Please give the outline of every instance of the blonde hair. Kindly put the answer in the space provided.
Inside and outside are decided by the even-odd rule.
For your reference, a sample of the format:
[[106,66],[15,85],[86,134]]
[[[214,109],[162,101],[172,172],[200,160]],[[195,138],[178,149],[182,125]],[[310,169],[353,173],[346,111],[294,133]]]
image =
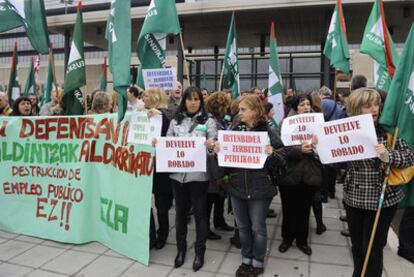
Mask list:
[[91,110],[96,113],[100,113],[102,110],[103,109],[107,108],[110,109],[112,108],[112,100],[109,94],[105,92],[101,91],[96,91],[95,95],[92,101],[92,108]]
[[362,107],[366,105],[371,105],[375,103],[379,105],[381,104],[381,99],[380,95],[377,90],[368,88],[360,88],[358,89],[353,91],[350,95],[347,102],[346,107],[347,113],[352,116],[359,115],[361,114]]
[[144,91],[142,95],[144,96],[144,95],[150,98],[150,99],[152,106],[151,108],[162,109],[168,109],[167,97],[164,91],[165,90],[163,90],[159,88],[149,88]]

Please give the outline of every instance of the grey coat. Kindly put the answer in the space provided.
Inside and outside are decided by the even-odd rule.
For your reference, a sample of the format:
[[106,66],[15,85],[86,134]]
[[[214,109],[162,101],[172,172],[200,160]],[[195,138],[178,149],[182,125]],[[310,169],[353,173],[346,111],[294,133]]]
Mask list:
[[[201,112],[191,117],[185,116],[180,125],[176,119],[172,119],[170,123],[168,131],[166,136],[181,137],[205,137],[207,141],[207,139],[217,139],[217,128],[216,123],[213,118],[209,117],[204,124],[197,124],[190,133],[190,129],[195,122],[196,118],[201,114]],[[208,181],[208,177],[206,172],[192,172],[190,173],[171,173],[170,178],[181,183],[195,182],[199,182]],[[208,152],[204,158],[208,159],[207,158]]]

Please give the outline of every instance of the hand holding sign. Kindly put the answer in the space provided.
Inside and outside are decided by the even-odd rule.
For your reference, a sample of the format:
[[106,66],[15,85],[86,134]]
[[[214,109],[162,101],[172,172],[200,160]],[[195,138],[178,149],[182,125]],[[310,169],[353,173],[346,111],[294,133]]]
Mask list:
[[371,114],[363,114],[365,115],[356,116],[324,123],[320,127],[319,133],[321,134],[318,138],[319,142],[317,145],[317,149],[321,162],[325,164],[365,159],[379,156],[375,148],[378,144],[372,116]]
[[300,145],[304,142],[310,143],[312,138],[312,134],[315,134],[318,128],[318,126],[324,122],[324,118],[322,113],[305,113],[285,118],[282,124],[281,133],[281,137],[282,141],[285,146]]

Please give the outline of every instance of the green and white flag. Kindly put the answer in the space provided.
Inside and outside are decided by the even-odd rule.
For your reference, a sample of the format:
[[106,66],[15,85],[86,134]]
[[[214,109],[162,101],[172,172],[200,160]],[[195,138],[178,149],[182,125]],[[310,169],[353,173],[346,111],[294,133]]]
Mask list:
[[137,54],[140,61],[140,68],[138,73],[137,84],[139,87],[144,88],[144,83],[142,73],[142,69],[164,68],[166,64],[165,50],[166,48],[166,40],[167,34],[177,34],[181,31],[178,17],[176,9],[176,4],[174,0],[152,0],[147,11],[146,17],[137,41]]
[[10,74],[7,94],[8,92],[8,98],[10,105],[20,96],[20,87],[18,81],[18,63],[17,46],[17,42],[15,42],[14,47],[12,59],[11,71]]
[[107,23],[105,38],[107,39],[108,43],[109,71],[112,73],[113,85],[114,90],[118,93],[118,120],[122,121],[126,112],[128,100],[127,97],[127,89],[131,82],[130,70],[131,50],[131,4],[130,0],[112,0],[110,11]]
[[[395,128],[398,127],[399,129],[398,137],[403,139],[414,149],[414,131],[413,127],[414,117],[414,24],[412,24],[410,32],[406,40],[403,51],[388,93],[380,119],[380,123],[388,132],[393,133]],[[406,197],[400,205],[414,207],[414,184],[412,181],[411,184],[403,186]]]
[[269,68],[269,75],[268,82],[269,94],[268,101],[272,103],[275,114],[273,118],[275,122],[279,125],[282,120],[284,116],[283,90],[282,79],[280,69],[278,53],[277,48],[277,43],[276,39],[274,22],[272,22],[270,32],[270,45]]
[[51,101],[51,94],[53,87],[54,79],[52,63],[51,58],[49,58],[49,63],[47,71],[47,76],[44,88],[42,101],[41,104],[42,106],[47,103]]
[[323,52],[326,57],[330,60],[330,65],[337,70],[345,73],[349,73],[350,69],[349,62],[350,57],[346,34],[345,22],[342,7],[341,0],[337,0],[337,3],[334,10],[331,20],[328,33],[326,40],[325,45]]
[[374,80],[377,88],[388,91],[393,76],[395,71],[395,65],[398,64],[398,55],[394,44],[387,28],[382,0],[376,0],[371,11],[364,33],[360,51],[370,56],[375,61],[374,66]]
[[80,89],[82,86],[86,85],[86,76],[84,54],[83,46],[84,42],[83,37],[83,30],[82,3],[79,1],[76,20],[69,57],[64,84],[64,94],[63,99],[66,115],[78,115],[83,114],[84,110],[83,105],[83,95]]
[[35,92],[35,83],[34,68],[34,64],[33,57],[32,59],[26,82],[24,91],[23,95],[26,96],[27,96],[30,94],[34,94]]
[[33,48],[38,52],[44,54],[48,53],[49,43],[49,39],[45,13],[44,2],[43,0],[0,0],[0,32],[4,32],[22,26],[26,29],[27,35]]
[[231,90],[233,99],[237,98],[240,94],[240,82],[239,77],[238,58],[237,35],[236,30],[235,17],[233,12],[232,16],[229,31],[227,37],[226,46],[226,50],[224,60],[223,68],[225,79],[224,83],[224,87]]

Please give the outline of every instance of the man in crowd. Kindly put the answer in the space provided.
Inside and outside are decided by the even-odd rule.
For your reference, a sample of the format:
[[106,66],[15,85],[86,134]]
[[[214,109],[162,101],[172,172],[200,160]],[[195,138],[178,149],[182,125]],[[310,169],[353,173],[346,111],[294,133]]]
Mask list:
[[6,93],[2,91],[0,91],[0,116],[8,116],[12,113],[12,109],[11,109],[9,104],[8,102],[8,98]]
[[29,97],[31,103],[32,109],[32,115],[39,115],[39,112],[40,110],[38,106],[38,98],[36,94],[32,93],[30,93],[28,97]]
[[139,96],[140,96],[138,88],[134,86],[130,86],[127,91],[128,104],[127,109],[129,111],[140,111],[144,109],[144,104],[142,100],[141,100]]
[[62,92],[63,91],[59,88],[55,89],[51,92],[51,101],[43,105],[40,110],[39,115],[42,116],[47,116],[56,115],[56,111],[54,111],[54,107],[55,108],[59,105],[59,101],[60,95]]
[[182,85],[181,83],[177,81],[176,89],[171,91],[170,94],[168,101],[168,107],[167,116],[171,119],[174,115],[181,101],[182,93]]

